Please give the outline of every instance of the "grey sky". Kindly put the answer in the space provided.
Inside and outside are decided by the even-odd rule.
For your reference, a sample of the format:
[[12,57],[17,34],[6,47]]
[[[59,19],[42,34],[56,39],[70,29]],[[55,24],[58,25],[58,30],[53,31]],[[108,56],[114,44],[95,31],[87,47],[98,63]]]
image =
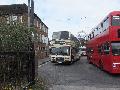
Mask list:
[[[65,30],[69,31],[75,35],[77,35],[77,31],[78,32],[82,30],[83,30],[87,33],[89,33],[92,28],[99,24],[102,19],[110,12],[115,10],[120,10],[120,0],[34,0],[35,2],[35,13],[38,14],[38,15],[49,28],[49,36],[51,40],[52,31],[61,31]],[[0,4],[7,4],[22,3],[26,3],[27,5],[27,0],[1,0]]]

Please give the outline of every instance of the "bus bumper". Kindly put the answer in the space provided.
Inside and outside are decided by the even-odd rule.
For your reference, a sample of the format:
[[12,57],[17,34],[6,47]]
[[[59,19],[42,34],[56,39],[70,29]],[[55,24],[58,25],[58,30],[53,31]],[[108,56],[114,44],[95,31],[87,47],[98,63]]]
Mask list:
[[66,64],[71,63],[71,61],[63,60],[63,61],[51,60],[51,63],[55,63],[62,64]]
[[120,74],[120,68],[113,68],[111,71],[112,74]]
[[60,64],[64,63],[62,64],[67,64],[71,63],[71,61],[67,61],[63,60],[65,61],[56,61],[56,63]]
[[56,61],[52,60],[51,59],[51,63],[56,63]]
[[111,73],[116,74],[120,74],[120,63],[114,63],[113,62],[112,67]]

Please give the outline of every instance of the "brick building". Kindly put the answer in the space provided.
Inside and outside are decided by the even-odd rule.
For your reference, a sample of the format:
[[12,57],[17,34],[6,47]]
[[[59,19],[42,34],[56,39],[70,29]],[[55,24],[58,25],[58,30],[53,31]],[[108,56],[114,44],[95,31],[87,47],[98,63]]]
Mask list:
[[[6,22],[8,24],[11,22],[18,22],[26,26],[28,25],[28,6],[25,4],[14,4],[10,5],[0,5],[0,23],[2,22]],[[36,36],[37,34],[37,42],[35,44],[35,51],[39,59],[40,58],[44,58],[48,56],[48,28],[34,12],[34,26],[37,33]]]

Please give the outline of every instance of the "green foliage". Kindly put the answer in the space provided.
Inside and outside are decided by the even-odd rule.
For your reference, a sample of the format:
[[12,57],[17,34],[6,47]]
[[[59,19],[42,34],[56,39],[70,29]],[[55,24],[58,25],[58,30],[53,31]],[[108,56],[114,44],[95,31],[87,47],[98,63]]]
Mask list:
[[48,82],[44,79],[40,77],[37,77],[35,80],[35,84],[31,86],[32,89],[30,90],[48,90]]
[[0,51],[9,51],[7,52],[11,51],[9,52],[13,51],[11,52],[16,51],[28,51],[31,43],[33,42],[31,41],[33,37],[32,36],[33,32],[35,34],[34,30],[35,32],[34,28],[29,28],[24,26],[20,24],[15,23],[13,24],[0,24]]

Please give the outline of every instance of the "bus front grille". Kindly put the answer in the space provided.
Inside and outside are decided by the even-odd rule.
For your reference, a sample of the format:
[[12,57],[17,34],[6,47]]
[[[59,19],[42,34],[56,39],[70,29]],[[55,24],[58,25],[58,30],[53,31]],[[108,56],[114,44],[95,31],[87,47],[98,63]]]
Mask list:
[[56,60],[58,62],[64,62],[64,58],[62,57],[57,57]]

